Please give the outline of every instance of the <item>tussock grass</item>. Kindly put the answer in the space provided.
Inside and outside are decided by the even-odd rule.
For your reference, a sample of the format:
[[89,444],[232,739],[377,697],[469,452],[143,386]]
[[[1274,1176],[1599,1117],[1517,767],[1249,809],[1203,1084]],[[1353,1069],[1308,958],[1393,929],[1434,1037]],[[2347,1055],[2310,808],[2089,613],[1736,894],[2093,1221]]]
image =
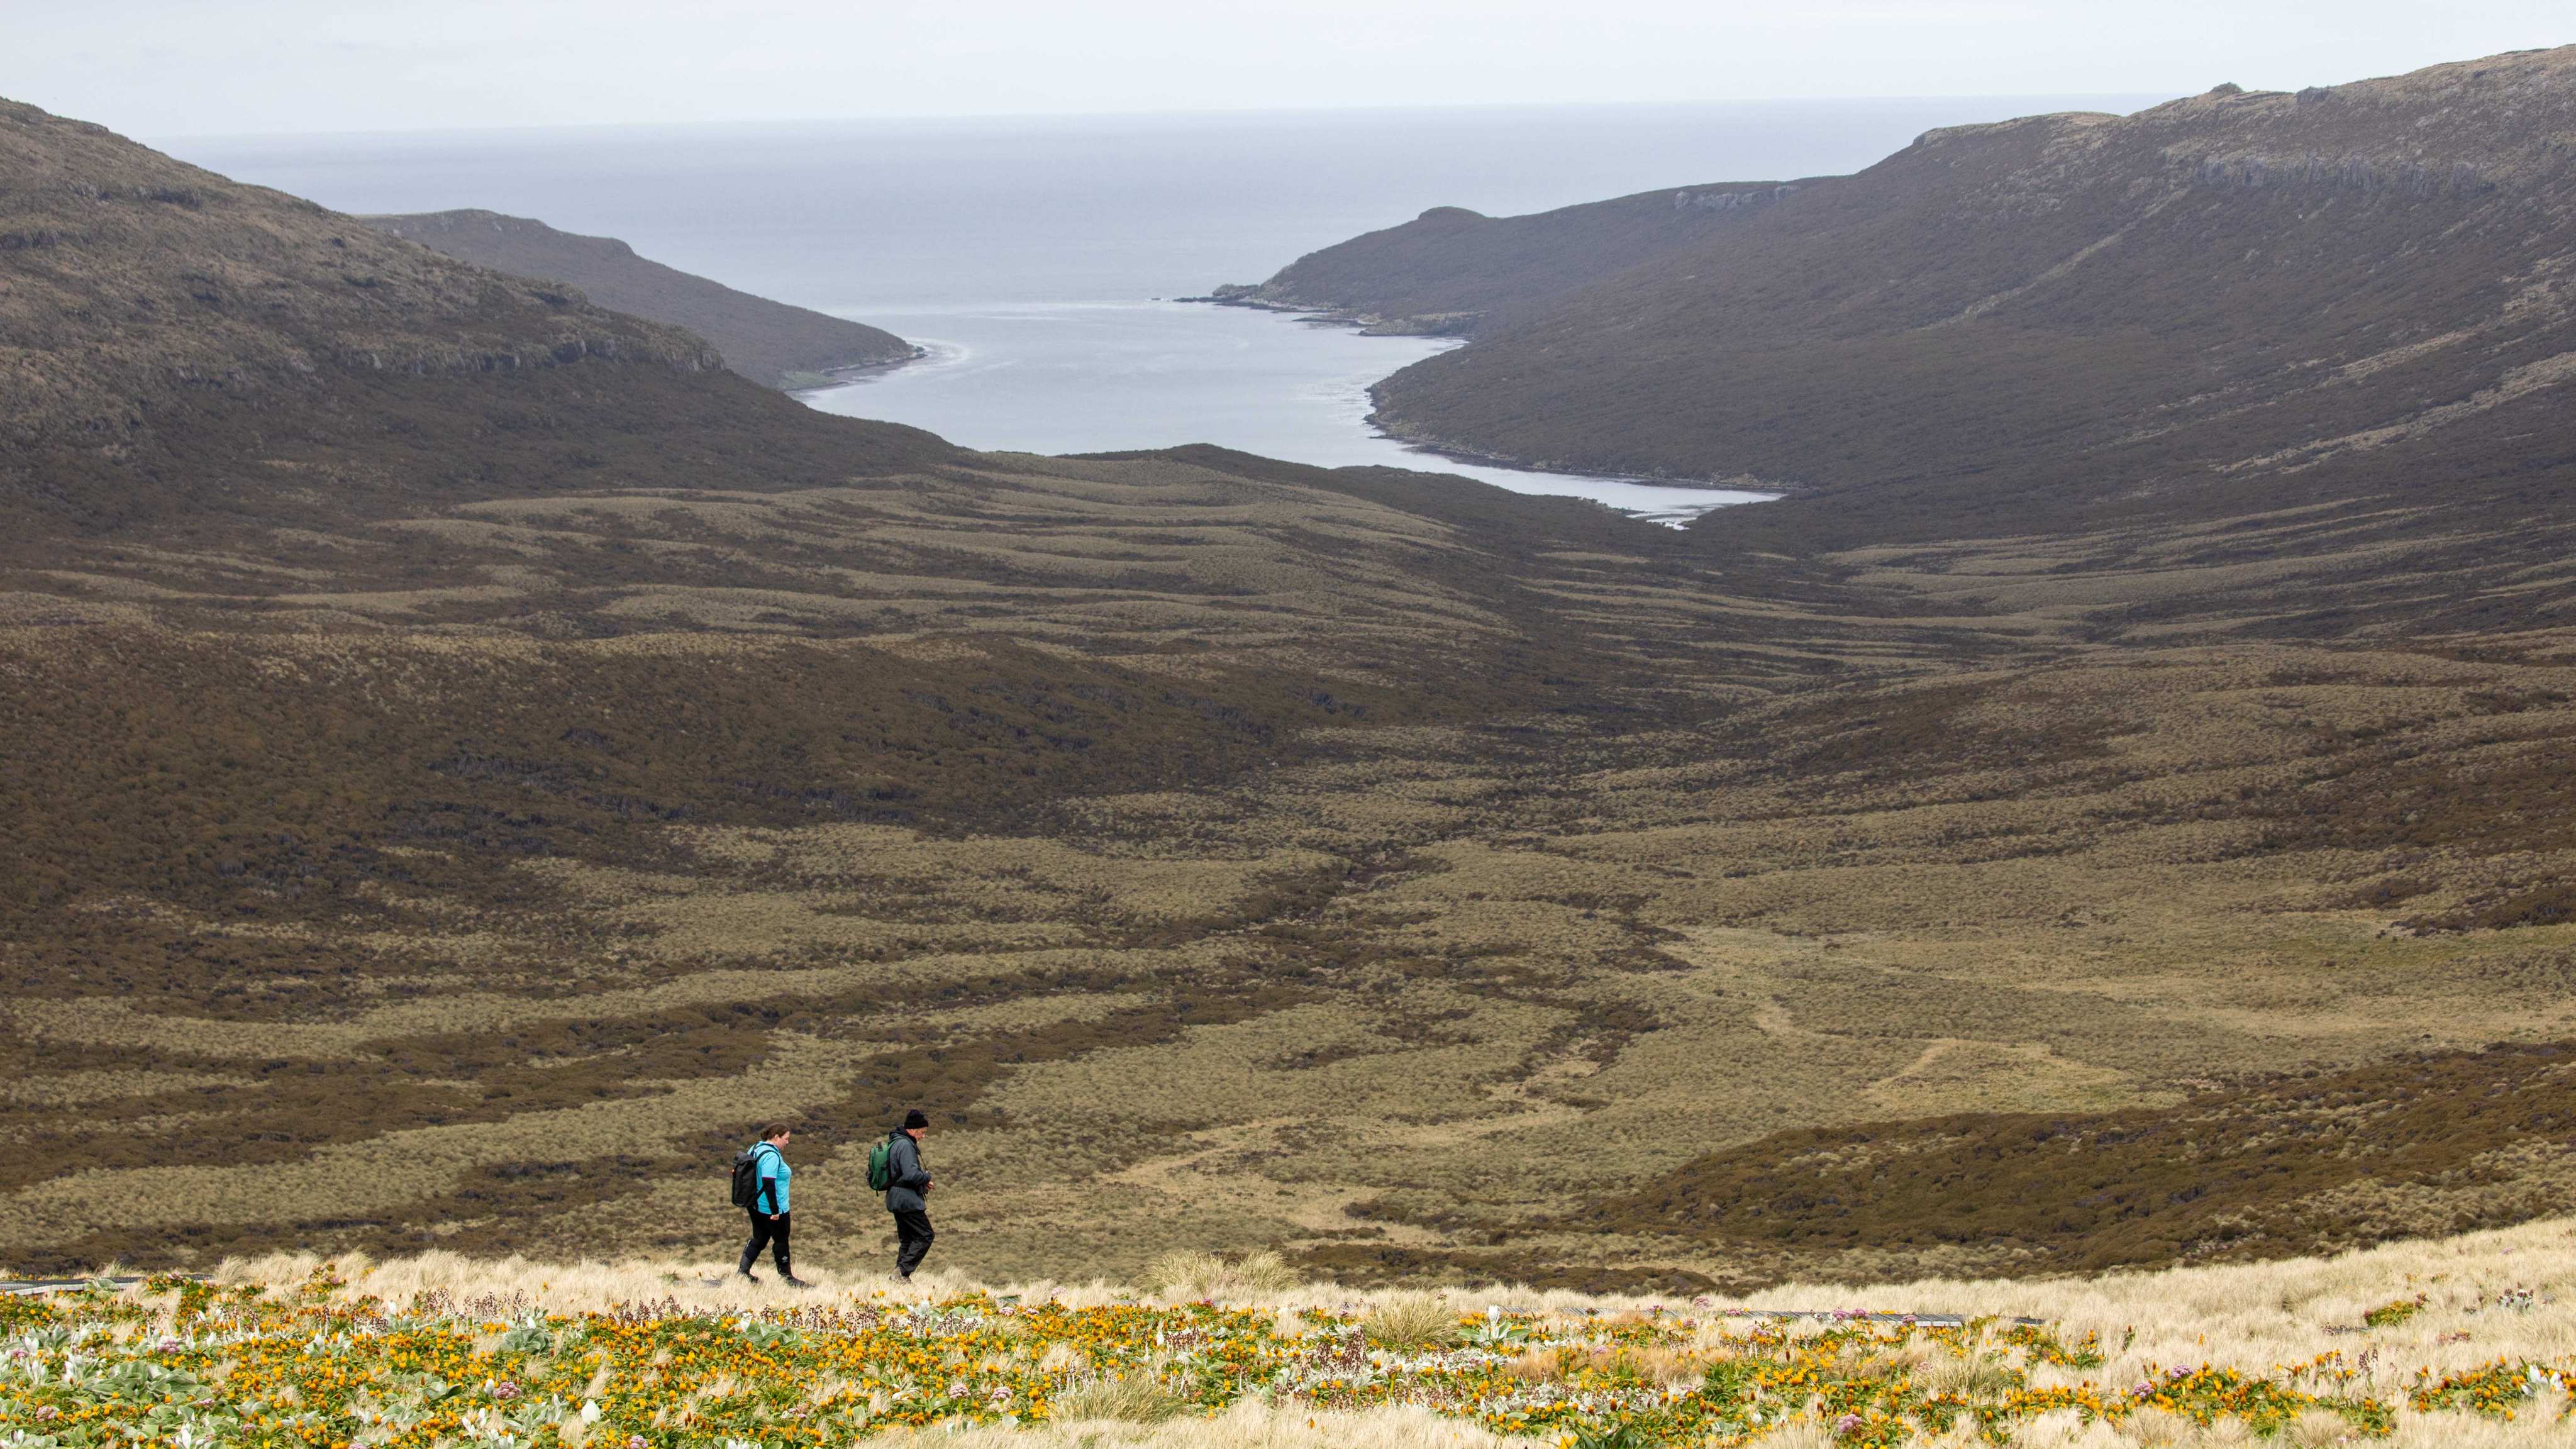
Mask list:
[[[2070,1342],[2092,1334],[2103,1344],[2111,1381],[2182,1363],[2280,1364],[2340,1351],[2349,1360],[2371,1351],[2365,1382],[2386,1390],[2417,1369],[2464,1371],[2506,1356],[2549,1362],[2576,1355],[2576,1218],[2558,1217],[2501,1230],[2401,1242],[2337,1256],[2030,1280],[1930,1278],[1856,1285],[1789,1284],[1748,1294],[1675,1297],[1497,1286],[1443,1299],[1411,1290],[1354,1290],[1327,1283],[1225,1288],[1213,1295],[1223,1304],[1292,1314],[1311,1308],[1350,1313],[1360,1322],[1407,1322],[1441,1334],[1488,1307],[1510,1314],[1613,1318],[1656,1310],[1705,1323],[1704,1341],[1746,1329],[1732,1310],[1935,1312],[1998,1320],[1961,1355],[1927,1355],[1916,1369],[1963,1387],[1985,1381],[2006,1347],[2000,1321],[2027,1316],[2049,1322]],[[430,1253],[397,1259],[341,1258],[342,1297],[365,1293],[396,1303],[428,1290],[454,1300],[520,1301],[560,1311],[598,1311],[621,1302],[669,1300],[688,1310],[713,1314],[842,1302],[928,1303],[978,1290],[1089,1307],[1134,1300],[1143,1287],[1111,1281],[1009,1280],[985,1284],[956,1271],[925,1270],[912,1284],[800,1265],[824,1284],[817,1297],[742,1286],[729,1278],[730,1260],[549,1263]],[[229,1260],[213,1276],[218,1283],[287,1287],[306,1282],[325,1260],[305,1254]],[[2420,1293],[2426,1307],[2400,1322],[2373,1329],[2363,1321],[2377,1305]],[[1792,1338],[1818,1331],[1803,1319],[1790,1326]]]
[[[450,1255],[339,1264],[340,1285],[317,1279],[311,1256],[232,1262],[221,1285],[267,1285],[270,1297],[317,1305],[426,1293],[472,1335],[476,1353],[505,1354],[538,1323],[557,1336],[568,1314],[642,1303],[752,1333],[827,1333],[838,1314],[934,1337],[927,1351],[943,1377],[1020,1352],[1053,1384],[1034,1428],[952,1423],[940,1442],[1154,1445],[1179,1449],[1344,1444],[1439,1448],[1561,1438],[1646,1449],[1666,1443],[1652,1407],[1698,1392],[1713,1369],[1771,1375],[1784,1392],[1748,1401],[1766,1412],[1760,1444],[1852,1443],[1822,1394],[1935,1392],[1969,1404],[2023,1403],[2008,1421],[2013,1444],[2058,1449],[2223,1445],[2525,1446],[2562,1442],[2558,1389],[2524,1394],[2530,1364],[2561,1376],[2576,1367],[2576,1220],[2558,1219],[2501,1232],[2400,1244],[2342,1257],[2026,1283],[1926,1281],[1848,1289],[1790,1288],[1742,1299],[1660,1304],[1641,1298],[1505,1289],[1463,1334],[1449,1304],[1425,1294],[1354,1295],[1321,1284],[1230,1291],[1217,1307],[1148,1307],[1121,1285],[829,1284],[810,1296],[704,1284],[684,1265],[482,1262]],[[1357,1413],[1310,1399],[1342,1392],[1311,1376],[1212,1403],[1203,1373],[1189,1402],[1164,1379],[1189,1365],[1157,1345],[1164,1331],[1262,1334],[1273,1313],[1315,1326],[1292,1339],[1335,1365],[1344,1334],[1406,1363],[1495,1366],[1496,1384],[1524,1383],[1531,1402],[1596,1406],[1543,1432],[1497,1434],[1490,1423],[1437,1417],[1441,1404],[1400,1401]],[[1963,1332],[1743,1318],[1731,1310],[1821,1300],[1837,1306],[2040,1316],[2052,1321],[2039,1335],[1990,1315]],[[2294,1397],[2285,1412],[2215,1391],[2174,1410],[2131,1405],[2128,1385],[2163,1382],[2181,1367],[2239,1373]],[[1105,1342],[1080,1336],[1014,1348],[1038,1323],[994,1310],[1108,1309],[1103,1328],[1141,1313],[1176,1314],[1101,1360]],[[175,1306],[139,1289],[91,1302],[95,1311],[145,1310],[107,1340],[120,1353],[154,1353]],[[896,1402],[868,1396],[844,1376],[819,1378],[800,1391],[813,1410],[871,1420]],[[716,1416],[751,1386],[733,1370],[702,1366],[682,1410]],[[1868,1443],[1965,1449],[1975,1438],[1916,1425],[1869,1430]],[[2404,1286],[2426,1295],[2419,1315],[2372,1328],[2362,1318]],[[2495,1374],[2475,1402],[2425,1396],[2440,1380]],[[1544,1370],[1515,1375],[1500,1366],[1542,1360],[1515,1343],[1556,1343]],[[2110,1406],[2104,1413],[2049,1407],[2052,1394]],[[915,1430],[880,1425],[878,1436],[908,1443]],[[937,1334],[962,1335],[942,1358]],[[531,1358],[527,1374],[564,1372]]]
[[1100,1420],[1152,1425],[1178,1416],[1187,1405],[1158,1381],[1148,1369],[1139,1368],[1125,1373],[1096,1377],[1068,1388],[1053,1400],[1057,1417],[1068,1424]]
[[1379,1303],[1363,1321],[1363,1334],[1369,1343],[1387,1349],[1414,1350],[1436,1347],[1452,1341],[1459,1335],[1458,1315],[1452,1304],[1435,1295],[1402,1295]]
[[955,1432],[945,1429],[891,1434],[876,1442],[913,1449],[1490,1449],[1526,1445],[1528,1440],[1497,1435],[1479,1426],[1444,1418],[1417,1407],[1359,1412],[1313,1411],[1245,1399],[1220,1415],[1143,1423],[1108,1420],[1054,1423],[1021,1429],[978,1427]]
[[1303,1281],[1278,1252],[1263,1249],[1232,1259],[1216,1254],[1178,1249],[1159,1256],[1147,1265],[1137,1281],[1147,1289],[1170,1294],[1205,1297],[1233,1297],[1248,1293],[1271,1293],[1290,1289]]

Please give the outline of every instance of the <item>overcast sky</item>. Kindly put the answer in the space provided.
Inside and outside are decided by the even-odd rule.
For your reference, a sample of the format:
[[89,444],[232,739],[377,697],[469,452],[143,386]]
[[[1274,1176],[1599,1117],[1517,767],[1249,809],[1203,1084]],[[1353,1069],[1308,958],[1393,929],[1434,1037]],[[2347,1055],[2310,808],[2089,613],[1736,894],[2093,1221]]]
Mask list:
[[0,94],[144,136],[837,117],[1214,110],[1547,102],[1701,101],[1815,97],[2197,92],[2224,80],[2267,89],[2336,82],[2505,50],[2576,42],[2576,6],[2565,0],[793,0],[0,0]]

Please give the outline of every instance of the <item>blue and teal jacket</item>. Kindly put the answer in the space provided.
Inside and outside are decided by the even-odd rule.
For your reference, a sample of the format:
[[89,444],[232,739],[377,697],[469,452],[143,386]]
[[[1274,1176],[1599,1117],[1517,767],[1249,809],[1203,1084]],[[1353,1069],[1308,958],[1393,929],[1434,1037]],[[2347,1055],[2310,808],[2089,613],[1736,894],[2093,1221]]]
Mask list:
[[765,1141],[754,1143],[750,1150],[759,1155],[757,1168],[759,1187],[751,1210],[762,1215],[789,1213],[792,1169],[779,1149]]

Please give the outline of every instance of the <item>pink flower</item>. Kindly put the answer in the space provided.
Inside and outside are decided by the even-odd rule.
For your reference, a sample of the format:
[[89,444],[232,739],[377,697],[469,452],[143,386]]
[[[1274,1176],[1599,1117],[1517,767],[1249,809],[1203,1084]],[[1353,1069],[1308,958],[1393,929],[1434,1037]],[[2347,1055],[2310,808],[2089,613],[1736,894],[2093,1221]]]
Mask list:
[[1846,1436],[1857,1434],[1865,1425],[1865,1421],[1856,1413],[1847,1413],[1836,1423],[1836,1432]]

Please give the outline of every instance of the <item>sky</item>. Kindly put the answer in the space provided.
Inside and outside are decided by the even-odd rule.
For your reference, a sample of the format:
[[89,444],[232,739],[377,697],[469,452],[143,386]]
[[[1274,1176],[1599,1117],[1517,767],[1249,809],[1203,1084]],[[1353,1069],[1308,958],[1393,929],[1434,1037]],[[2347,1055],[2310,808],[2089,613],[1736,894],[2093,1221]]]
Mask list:
[[837,118],[2091,93],[2189,94],[2226,81],[2264,90],[2327,84],[2508,50],[2576,42],[2576,4],[2554,0],[429,0],[0,0],[0,94],[145,137]]

